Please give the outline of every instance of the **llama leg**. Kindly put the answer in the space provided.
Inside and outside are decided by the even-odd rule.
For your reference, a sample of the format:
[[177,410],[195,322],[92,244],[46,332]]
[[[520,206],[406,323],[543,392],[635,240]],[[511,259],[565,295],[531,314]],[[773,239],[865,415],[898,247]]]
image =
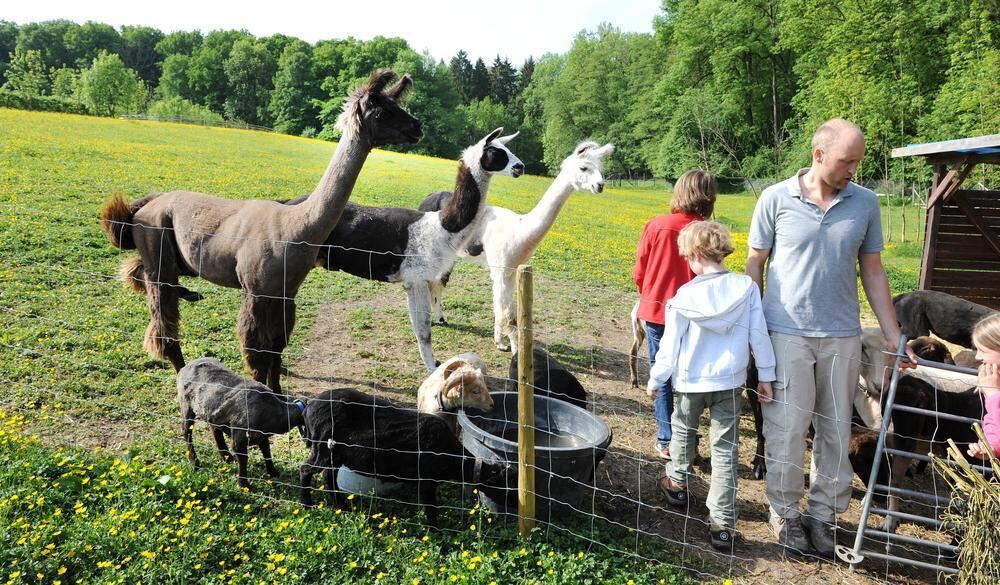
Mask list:
[[137,229],[134,233],[144,269],[144,277],[150,321],[144,338],[144,348],[151,357],[168,360],[177,372],[185,365],[179,342],[179,309],[177,256],[171,233],[167,230],[157,230]]
[[195,421],[195,414],[189,405],[182,405],[182,421],[181,419],[183,437],[187,447],[187,454],[190,461],[194,468],[199,468],[200,464],[193,446],[193,435],[192,431]]
[[443,315],[441,301],[445,284],[440,281],[431,281],[429,284],[429,289],[431,300],[433,315],[433,322],[442,325],[447,323]]
[[279,474],[273,462],[270,446],[269,439],[265,434],[258,444],[264,460],[266,470],[269,476],[275,477],[279,475]]
[[639,388],[637,363],[639,352],[645,340],[645,325],[643,321],[639,319],[637,315],[638,307],[638,302],[633,308],[631,315],[631,319],[633,340],[628,359],[628,364],[630,376],[630,385],[634,388]]
[[517,323],[514,302],[514,281],[512,277],[508,278],[506,273],[503,278],[494,281],[493,299],[494,305],[494,340],[498,350],[517,353]]
[[233,461],[232,455],[227,446],[224,433],[220,428],[212,426],[212,429],[218,452],[223,461],[228,464]]
[[233,430],[233,448],[238,467],[238,485],[242,488],[250,490],[250,485],[247,478],[247,472],[249,443],[246,431],[240,430]]
[[407,292],[409,316],[417,341],[420,354],[425,366],[429,372],[433,372],[437,366],[433,356],[431,344],[431,314],[429,284],[426,280],[416,282],[408,282],[404,285]]
[[241,306],[237,330],[245,362],[254,380],[266,384],[276,393],[281,393],[280,385],[281,353],[286,346],[295,323],[296,306],[294,300],[264,298],[247,293]]

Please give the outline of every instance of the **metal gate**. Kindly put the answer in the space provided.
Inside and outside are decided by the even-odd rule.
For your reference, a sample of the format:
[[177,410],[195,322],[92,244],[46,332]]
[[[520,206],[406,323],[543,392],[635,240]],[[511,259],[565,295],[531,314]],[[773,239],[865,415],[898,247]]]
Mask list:
[[[878,476],[885,454],[906,457],[921,461],[930,462],[932,458],[925,454],[889,448],[885,443],[893,412],[932,416],[938,420],[945,419],[972,425],[980,420],[904,405],[895,405],[897,387],[900,376],[899,367],[901,359],[907,359],[905,354],[906,338],[901,336],[898,350],[895,357],[890,385],[885,400],[882,424],[880,428],[874,462],[867,484],[867,491],[862,504],[861,514],[853,547],[838,545],[836,552],[840,559],[854,566],[869,558],[895,562],[937,571],[941,573],[956,574],[959,570],[947,561],[957,558],[959,547],[952,544],[947,544],[868,527],[868,519],[871,513],[925,525],[938,529],[943,523],[937,519],[938,511],[949,504],[950,497],[887,485],[893,483],[891,476],[886,484],[878,483]],[[925,516],[873,507],[873,499],[876,493],[904,497],[929,503],[933,506],[933,515]],[[917,358],[918,366],[951,371],[975,376],[978,372],[974,369],[925,360]],[[927,551],[922,555],[934,557],[934,562],[912,558],[897,553]],[[864,549],[865,538],[884,546],[884,551]],[[992,472],[988,467],[973,465],[980,472]],[[938,458],[946,464],[957,466],[952,460]]]

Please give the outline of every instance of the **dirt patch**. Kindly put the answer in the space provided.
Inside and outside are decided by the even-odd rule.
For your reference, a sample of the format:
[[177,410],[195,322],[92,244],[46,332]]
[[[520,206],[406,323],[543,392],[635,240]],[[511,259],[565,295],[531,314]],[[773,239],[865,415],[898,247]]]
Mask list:
[[[591,408],[613,428],[612,450],[597,470],[596,513],[658,540],[677,551],[678,564],[691,570],[694,576],[712,580],[730,577],[741,583],[831,582],[857,584],[876,582],[923,583],[935,581],[934,573],[869,560],[853,571],[845,564],[815,559],[786,557],[770,533],[764,483],[750,478],[755,437],[752,416],[747,409],[742,418],[738,500],[741,515],[738,526],[741,534],[733,556],[716,554],[709,546],[703,518],[708,514],[703,503],[707,491],[709,468],[703,465],[691,487],[693,503],[689,514],[672,510],[656,489],[656,476],[663,467],[652,455],[655,431],[652,408],[644,392],[628,385],[627,354],[632,339],[628,316],[633,296],[624,293],[547,279],[536,284],[535,322],[536,339],[578,376],[591,395]],[[359,386],[404,402],[412,402],[423,373],[405,310],[405,294],[400,285],[387,285],[368,299],[321,306],[312,329],[310,341],[297,362],[291,364],[287,384],[295,392],[313,393],[335,386]],[[488,287],[483,271],[464,271],[447,290],[445,310],[452,324],[433,328],[435,355],[441,360],[463,351],[478,351],[490,365],[493,377],[505,374],[510,356],[494,349]],[[844,531],[840,542],[852,545],[865,489],[857,478],[850,510],[840,517]],[[918,527],[904,523],[899,533],[929,535]],[[643,348],[640,378],[644,380],[648,362]],[[628,552],[628,544],[607,542]],[[707,456],[707,439],[700,449]]]

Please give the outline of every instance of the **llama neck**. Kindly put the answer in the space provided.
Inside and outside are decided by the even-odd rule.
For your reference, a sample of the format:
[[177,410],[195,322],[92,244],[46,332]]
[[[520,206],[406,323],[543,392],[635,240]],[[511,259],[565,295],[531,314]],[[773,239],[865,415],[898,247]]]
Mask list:
[[521,228],[519,235],[519,240],[537,243],[542,239],[551,227],[570,194],[575,190],[569,181],[561,173],[554,180],[536,205],[524,218],[520,224]]
[[372,148],[371,143],[358,137],[350,138],[343,137],[339,144],[322,178],[310,196],[300,206],[305,217],[302,227],[313,235],[305,235],[305,241],[323,242],[337,224],[352,192],[365,161]]
[[471,169],[463,162],[460,164],[453,195],[441,210],[439,216],[442,227],[448,232],[456,233],[461,231],[467,227],[475,220],[483,206],[490,184],[491,174],[484,172],[480,169]]

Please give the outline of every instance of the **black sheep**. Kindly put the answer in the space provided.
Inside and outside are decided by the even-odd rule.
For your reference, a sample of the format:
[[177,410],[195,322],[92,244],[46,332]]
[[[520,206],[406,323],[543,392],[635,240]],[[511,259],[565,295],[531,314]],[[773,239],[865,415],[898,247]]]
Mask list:
[[[534,370],[534,376],[533,385],[535,394],[560,400],[585,409],[587,408],[587,393],[576,377],[562,364],[544,350],[535,348],[533,352]],[[506,387],[511,391],[517,392],[518,366],[518,355],[514,353],[511,357]]]
[[437,508],[436,489],[443,482],[461,482],[481,485],[500,475],[501,469],[497,466],[482,462],[466,451],[446,422],[436,415],[424,413],[354,389],[345,388],[326,391],[310,400],[305,413],[305,436],[311,452],[300,468],[301,503],[308,506],[312,504],[312,477],[321,471],[324,475],[326,489],[333,504],[340,507],[342,503],[336,480],[337,469],[343,465],[360,474],[384,480],[416,484],[418,500],[424,507],[428,525],[437,528]]

